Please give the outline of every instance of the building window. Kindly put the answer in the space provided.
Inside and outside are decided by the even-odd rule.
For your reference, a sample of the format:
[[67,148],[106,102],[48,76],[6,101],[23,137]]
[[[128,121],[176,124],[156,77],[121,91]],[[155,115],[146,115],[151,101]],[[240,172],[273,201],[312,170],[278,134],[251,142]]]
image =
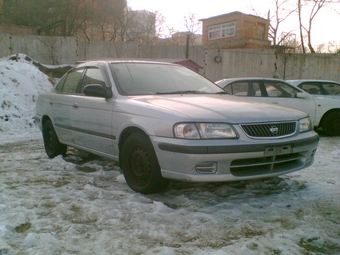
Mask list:
[[265,39],[265,24],[259,23],[258,26],[258,38],[261,39]]
[[209,40],[213,40],[223,38],[227,38],[235,36],[236,26],[236,21],[232,21],[234,22],[230,22],[212,26],[209,26],[208,29],[209,33],[208,34],[208,38]]

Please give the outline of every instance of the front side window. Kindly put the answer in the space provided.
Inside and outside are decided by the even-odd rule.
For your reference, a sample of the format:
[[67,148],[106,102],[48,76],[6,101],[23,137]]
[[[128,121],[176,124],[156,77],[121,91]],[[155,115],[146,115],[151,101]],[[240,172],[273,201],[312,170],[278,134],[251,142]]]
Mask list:
[[79,82],[82,76],[84,70],[82,69],[77,69],[70,72],[61,80],[57,86],[56,91],[67,94],[72,94],[76,93]]
[[310,83],[305,83],[300,86],[299,87],[310,94],[321,94],[321,88],[318,84]]
[[84,89],[86,85],[93,84],[98,84],[103,86],[104,88],[105,86],[105,82],[103,76],[101,72],[98,68],[88,68],[85,72],[84,77],[82,81],[82,83],[80,87],[80,93],[83,94],[84,94]]
[[210,26],[208,28],[208,38],[209,40],[213,40],[223,38],[227,38],[235,36],[236,30],[236,23],[234,20],[233,22],[229,22],[221,24]]
[[271,81],[265,81],[264,84],[265,88],[267,92],[268,97],[285,97],[289,98],[296,97],[296,94],[300,92],[300,91],[293,87],[281,82]]

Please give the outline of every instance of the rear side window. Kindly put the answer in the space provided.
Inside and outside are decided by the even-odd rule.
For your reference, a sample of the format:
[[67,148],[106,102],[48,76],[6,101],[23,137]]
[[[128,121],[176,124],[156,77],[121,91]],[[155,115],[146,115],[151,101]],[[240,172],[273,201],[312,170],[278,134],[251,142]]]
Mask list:
[[260,97],[261,95],[260,86],[258,82],[254,81],[243,81],[239,82],[236,82],[230,85],[224,90],[230,94],[238,96],[245,96],[256,97],[254,96]]

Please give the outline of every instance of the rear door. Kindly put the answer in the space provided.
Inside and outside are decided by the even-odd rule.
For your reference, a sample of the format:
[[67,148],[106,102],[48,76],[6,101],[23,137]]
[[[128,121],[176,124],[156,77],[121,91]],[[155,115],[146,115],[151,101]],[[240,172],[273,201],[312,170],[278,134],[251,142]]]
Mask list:
[[83,74],[84,69],[74,69],[65,75],[61,81],[58,84],[55,90],[56,93],[50,97],[49,102],[50,108],[52,112],[51,116],[53,116],[52,119],[53,124],[59,139],[62,142],[68,142],[72,140],[71,112],[72,106],[73,106],[74,98],[77,94],[76,92],[81,78]]
[[247,97],[250,99],[261,102],[267,102],[267,100],[262,91],[261,92],[260,80],[252,80],[246,79],[248,80],[243,80],[235,81],[225,87],[224,88],[225,91],[232,95],[235,95],[241,97]]

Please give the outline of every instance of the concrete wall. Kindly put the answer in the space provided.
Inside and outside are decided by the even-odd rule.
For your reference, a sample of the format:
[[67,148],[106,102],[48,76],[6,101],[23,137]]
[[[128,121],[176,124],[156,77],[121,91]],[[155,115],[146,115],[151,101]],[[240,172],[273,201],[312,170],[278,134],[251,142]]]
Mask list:
[[[273,49],[258,50],[244,49],[213,49],[203,46],[191,46],[189,49],[189,58],[202,67],[201,74],[214,81],[227,77],[276,77],[286,79],[300,79],[304,78],[319,79],[328,79],[340,82],[340,55],[328,54],[279,54]],[[4,57],[18,53],[23,53],[28,55],[35,60],[43,64],[73,64],[81,60],[85,60],[103,58],[126,58],[169,59],[185,59],[186,55],[186,46],[145,46],[132,42],[77,42],[75,38],[71,37],[53,37],[0,34],[0,57]],[[218,56],[221,61],[216,61]]]
[[74,63],[77,58],[78,58],[77,53],[78,48],[76,39],[72,37],[50,37],[44,36],[22,35],[0,34],[0,57],[8,56],[19,53],[23,53],[40,62],[44,64],[49,64],[53,65]]
[[121,42],[79,42],[78,47],[78,60],[85,60],[105,58],[136,58],[138,53],[138,44],[134,42],[127,42],[129,43]]
[[[216,50],[207,50],[205,62],[206,62],[204,73],[206,76],[213,80],[217,80],[221,78],[232,77],[276,77],[282,79],[327,79],[340,82],[340,54],[335,55],[333,54],[278,54],[273,49],[259,50],[238,50],[222,50],[219,52]],[[216,63],[213,58],[218,55],[220,55],[222,60],[220,63]]]
[[[18,35],[37,35],[37,29],[32,27],[15,25],[11,24],[0,24],[0,29],[1,33],[15,34]],[[1,6],[1,2],[0,0],[0,4]],[[0,11],[1,13],[1,9]]]

